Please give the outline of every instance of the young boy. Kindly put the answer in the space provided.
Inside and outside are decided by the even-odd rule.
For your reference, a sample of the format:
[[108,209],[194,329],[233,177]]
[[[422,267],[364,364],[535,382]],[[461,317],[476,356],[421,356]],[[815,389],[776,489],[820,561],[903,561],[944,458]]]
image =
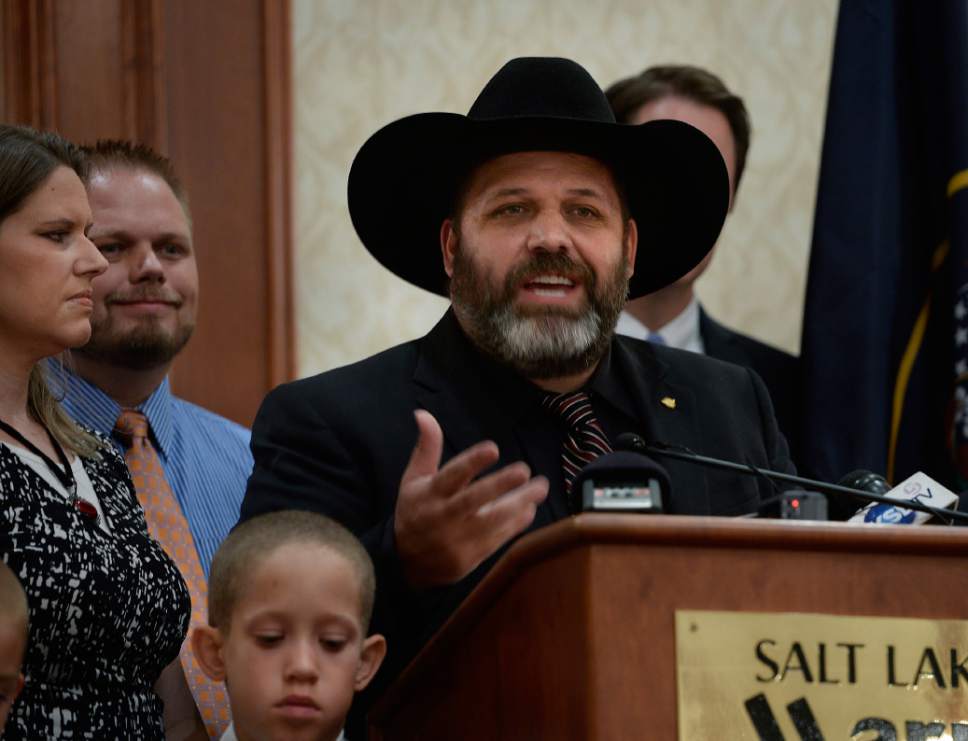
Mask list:
[[282,739],[332,741],[342,737],[341,730],[355,691],[362,690],[375,674],[386,653],[386,643],[382,635],[366,636],[376,590],[373,566],[365,550],[352,534],[328,518],[310,512],[286,511],[258,516],[237,527],[222,543],[213,560],[209,577],[208,625],[195,628],[191,643],[202,669],[214,680],[225,682],[234,721],[222,740]]
[[0,560],[0,736],[2,734],[7,718],[13,704],[23,687],[24,679],[21,669],[28,637],[28,608],[26,596],[21,584],[9,567]]

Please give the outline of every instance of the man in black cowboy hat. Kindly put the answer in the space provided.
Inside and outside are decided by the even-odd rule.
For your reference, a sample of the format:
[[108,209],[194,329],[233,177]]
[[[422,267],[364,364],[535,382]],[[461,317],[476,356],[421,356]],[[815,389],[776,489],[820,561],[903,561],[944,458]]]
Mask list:
[[[763,382],[744,368],[612,334],[626,296],[639,296],[667,285],[693,268],[714,244],[726,213],[730,186],[716,146],[698,130],[674,120],[619,127],[601,90],[584,69],[567,59],[511,60],[485,87],[467,117],[439,112],[410,116],[380,129],[363,145],[351,168],[348,197],[352,220],[365,247],[386,267],[412,284],[451,297],[452,307],[429,334],[353,365],[279,387],[265,399],[252,431],[255,467],[242,508],[242,519],[280,508],[314,509],[339,520],[360,536],[375,561],[379,581],[374,626],[389,637],[391,676],[480,580],[512,537],[569,515],[569,488],[576,470],[624,432],[771,469],[792,470]],[[666,511],[704,515],[736,515],[754,511],[769,486],[757,480],[671,462],[667,467],[673,484]],[[640,223],[663,250],[638,242]]]

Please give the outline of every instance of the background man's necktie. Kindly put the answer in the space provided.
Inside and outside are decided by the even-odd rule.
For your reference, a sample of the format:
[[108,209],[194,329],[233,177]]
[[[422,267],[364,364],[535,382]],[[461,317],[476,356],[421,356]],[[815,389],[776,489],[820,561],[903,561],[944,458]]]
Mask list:
[[[192,607],[190,630],[197,624],[206,622],[207,584],[188,523],[165,477],[160,459],[148,436],[148,422],[143,414],[134,410],[122,410],[115,427],[115,433],[125,447],[125,457],[139,500],[144,511],[150,535],[159,543],[176,564],[186,583],[191,597]],[[213,682],[200,670],[187,637],[179,654],[187,681],[210,736],[217,739],[229,723],[229,707],[226,694],[221,684]]]
[[545,406],[559,414],[568,426],[568,432],[562,448],[562,461],[566,494],[572,511],[577,511],[571,496],[571,488],[577,474],[585,465],[601,455],[613,451],[603,430],[594,415],[589,396],[582,391],[562,394],[547,394],[543,402]]

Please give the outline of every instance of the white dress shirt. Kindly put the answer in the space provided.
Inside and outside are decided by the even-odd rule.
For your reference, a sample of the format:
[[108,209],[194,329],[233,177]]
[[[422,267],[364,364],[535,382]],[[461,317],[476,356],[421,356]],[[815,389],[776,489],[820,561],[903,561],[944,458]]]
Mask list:
[[681,313],[661,328],[651,329],[626,311],[621,312],[616,327],[616,333],[639,339],[647,339],[650,334],[660,334],[666,345],[673,347],[703,354],[705,350],[699,326],[700,313],[698,300],[695,296]]

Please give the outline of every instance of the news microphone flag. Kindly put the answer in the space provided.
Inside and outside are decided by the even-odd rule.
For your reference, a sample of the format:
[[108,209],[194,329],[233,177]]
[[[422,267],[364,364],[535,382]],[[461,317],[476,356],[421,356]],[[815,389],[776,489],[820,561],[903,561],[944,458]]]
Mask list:
[[958,496],[922,472],[918,472],[887,492],[884,496],[899,500],[896,506],[884,503],[872,503],[860,510],[847,521],[853,523],[890,524],[923,524],[933,517],[925,512],[908,509],[902,505],[906,502],[916,502],[940,509],[956,509],[959,501]]

